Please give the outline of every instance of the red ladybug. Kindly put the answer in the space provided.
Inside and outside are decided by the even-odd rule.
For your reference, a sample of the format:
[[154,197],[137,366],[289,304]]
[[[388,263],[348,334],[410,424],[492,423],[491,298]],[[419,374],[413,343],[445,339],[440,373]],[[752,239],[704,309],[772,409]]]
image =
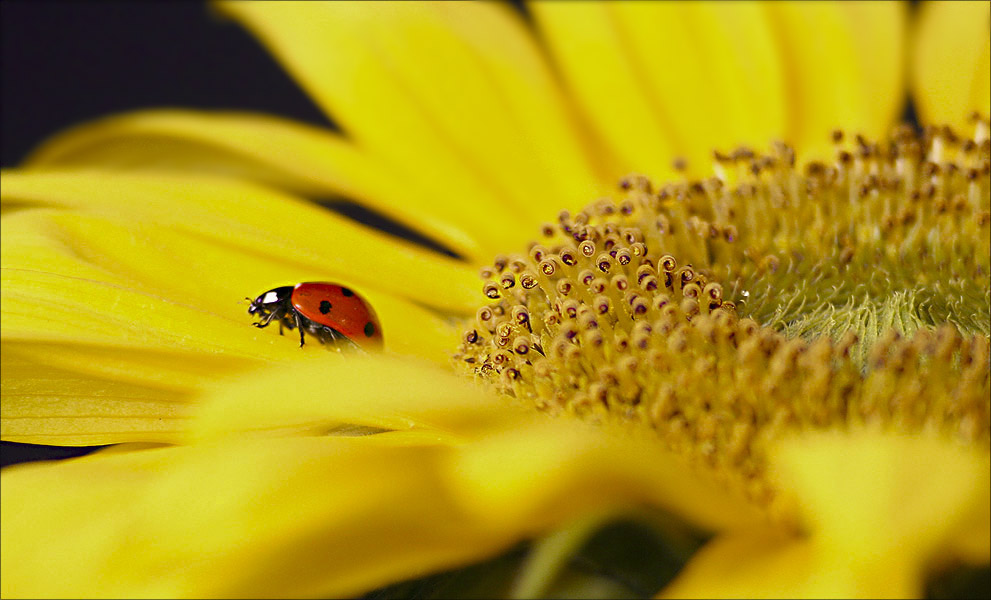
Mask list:
[[298,328],[300,333],[300,347],[304,346],[304,331],[314,336],[322,343],[345,339],[366,348],[380,349],[383,343],[380,326],[370,306],[350,289],[339,285],[323,282],[305,282],[290,286],[278,287],[261,294],[251,302],[248,312],[259,317],[261,321],[253,323],[256,327],[265,327],[274,320],[278,320],[281,336],[283,326],[293,329]]

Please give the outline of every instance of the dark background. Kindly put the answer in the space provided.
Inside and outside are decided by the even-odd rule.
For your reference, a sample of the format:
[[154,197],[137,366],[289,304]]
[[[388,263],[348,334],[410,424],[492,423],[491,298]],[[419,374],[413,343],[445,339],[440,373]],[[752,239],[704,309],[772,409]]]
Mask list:
[[328,121],[248,32],[232,22],[214,14],[203,2],[181,1],[124,2],[100,1],[3,0],[0,4],[2,15],[2,91],[0,95],[2,110],[2,166],[14,166],[42,139],[74,123],[122,111],[154,107],[185,107],[215,109],[244,109],[268,112],[326,126]]
[[[151,107],[182,107],[212,109],[245,109],[276,114],[330,127],[329,121],[250,35],[236,24],[213,14],[204,2],[180,1],[127,2],[97,1],[3,0],[0,4],[0,53],[2,72],[0,84],[0,146],[3,168],[14,167],[44,138],[68,126],[113,113]],[[48,447],[4,442],[0,448],[0,463],[4,466],[23,461],[76,456],[89,449]]]

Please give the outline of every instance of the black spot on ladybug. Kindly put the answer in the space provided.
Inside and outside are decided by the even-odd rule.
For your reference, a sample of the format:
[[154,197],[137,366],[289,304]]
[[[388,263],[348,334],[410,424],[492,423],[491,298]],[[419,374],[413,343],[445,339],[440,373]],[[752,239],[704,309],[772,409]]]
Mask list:
[[348,297],[355,295],[354,294],[351,290],[345,287],[341,287],[341,294],[342,292],[343,296]]
[[328,314],[332,308],[332,304],[326,300],[322,300],[319,306],[319,311],[323,314]]
[[372,337],[375,333],[375,326],[372,322],[368,322],[364,327],[364,334],[368,337]]

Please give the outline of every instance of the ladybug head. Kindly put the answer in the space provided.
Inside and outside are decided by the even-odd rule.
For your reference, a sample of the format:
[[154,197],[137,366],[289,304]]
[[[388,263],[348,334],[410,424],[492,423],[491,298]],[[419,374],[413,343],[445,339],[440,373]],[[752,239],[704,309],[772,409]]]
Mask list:
[[293,286],[282,286],[265,292],[254,299],[248,309],[249,314],[261,313],[262,315],[266,315],[289,301],[293,291]]

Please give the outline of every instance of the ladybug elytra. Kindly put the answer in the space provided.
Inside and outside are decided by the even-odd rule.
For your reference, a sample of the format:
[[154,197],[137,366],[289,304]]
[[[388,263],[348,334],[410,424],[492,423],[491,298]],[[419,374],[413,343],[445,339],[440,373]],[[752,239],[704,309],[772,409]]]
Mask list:
[[261,320],[252,324],[262,329],[275,320],[279,323],[281,335],[283,327],[300,330],[300,348],[305,344],[304,333],[309,333],[323,343],[347,340],[365,348],[380,349],[383,343],[380,326],[370,306],[349,288],[326,282],[305,282],[290,286],[278,287],[265,292],[252,301],[247,311]]

